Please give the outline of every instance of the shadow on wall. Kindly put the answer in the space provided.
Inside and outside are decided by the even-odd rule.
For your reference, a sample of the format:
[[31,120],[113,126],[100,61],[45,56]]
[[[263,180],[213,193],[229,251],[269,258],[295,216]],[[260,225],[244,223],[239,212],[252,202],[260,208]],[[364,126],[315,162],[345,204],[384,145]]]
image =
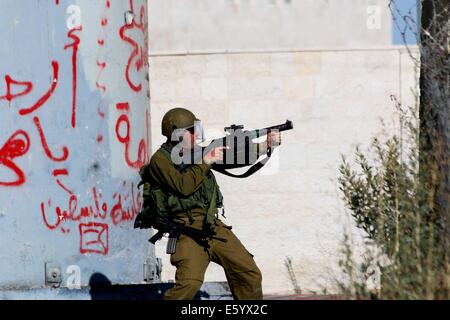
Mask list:
[[[162,300],[165,291],[173,287],[173,283],[144,284],[130,285],[112,285],[111,281],[102,273],[95,273],[90,276],[89,285],[90,288],[89,292],[92,300]],[[209,299],[210,295],[206,291],[200,290],[197,294],[194,300]]]

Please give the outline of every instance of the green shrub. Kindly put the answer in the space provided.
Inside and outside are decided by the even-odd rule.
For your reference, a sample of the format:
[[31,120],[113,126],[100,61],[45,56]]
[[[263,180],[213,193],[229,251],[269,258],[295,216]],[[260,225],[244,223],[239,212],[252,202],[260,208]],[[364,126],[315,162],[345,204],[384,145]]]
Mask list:
[[[343,252],[344,256],[339,264],[347,279],[338,283],[343,294],[350,298],[365,299],[369,298],[388,299],[449,299],[449,270],[448,249],[445,244],[445,230],[444,217],[437,216],[429,203],[426,181],[427,170],[419,170],[419,138],[417,126],[416,110],[403,111],[397,103],[401,119],[403,137],[394,136],[382,142],[378,139],[374,138],[366,154],[357,147],[355,154],[355,168],[343,157],[339,170],[340,174],[339,181],[345,204],[359,229],[364,230],[366,237],[379,251],[375,254],[368,248],[361,263],[356,261],[347,235],[345,239]],[[369,269],[373,273],[375,269],[380,275],[377,289],[372,289],[367,286],[366,279],[370,278]]]

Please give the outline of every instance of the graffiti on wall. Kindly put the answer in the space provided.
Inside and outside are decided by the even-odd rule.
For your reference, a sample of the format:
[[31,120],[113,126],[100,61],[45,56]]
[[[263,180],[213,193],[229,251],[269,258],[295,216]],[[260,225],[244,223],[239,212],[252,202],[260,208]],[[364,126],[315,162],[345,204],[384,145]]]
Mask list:
[[[46,229],[66,234],[77,233],[79,237],[79,253],[107,255],[110,251],[110,228],[124,224],[131,225],[135,217],[142,207],[141,195],[133,181],[113,182],[118,186],[116,191],[106,187],[108,194],[104,194],[98,185],[84,185],[82,190],[76,190],[74,180],[80,177],[71,176],[70,165],[74,151],[60,138],[57,144],[50,142],[48,132],[54,131],[51,122],[45,122],[42,115],[48,112],[54,112],[49,104],[54,96],[60,94],[70,97],[61,108],[69,108],[70,117],[67,121],[67,128],[76,129],[81,125],[78,115],[80,49],[84,44],[81,35],[87,33],[81,21],[81,7],[71,3],[64,8],[63,1],[55,0],[56,10],[67,16],[66,23],[67,29],[66,42],[61,44],[61,50],[66,56],[59,60],[44,61],[49,65],[50,79],[26,77],[21,72],[3,75],[5,92],[0,92],[0,104],[4,103],[18,105],[17,113],[22,121],[28,121],[33,131],[27,131],[20,128],[20,121],[8,137],[0,137],[0,166],[4,174],[0,175],[0,188],[19,188],[27,184],[27,168],[17,164],[17,159],[30,156],[30,147],[34,145],[34,150],[40,150],[45,159],[55,167],[48,174],[54,182],[53,187],[49,186],[48,198],[38,200],[39,214]],[[105,0],[103,13],[99,18],[100,33],[97,38],[98,52],[95,62],[98,68],[95,85],[101,97],[105,97],[108,89],[103,78],[103,73],[108,67],[108,63],[101,52],[105,49],[107,38],[113,36],[123,43],[128,53],[123,63],[122,74],[117,75],[117,81],[121,81],[134,94],[144,94],[142,79],[148,68],[147,53],[147,16],[144,1],[139,1],[140,5],[138,9],[135,0],[129,0],[129,14],[134,18],[115,28],[115,35],[108,34],[108,11],[115,3],[109,0]],[[140,138],[134,134],[133,126],[142,126],[132,122],[133,111],[143,113],[130,101],[117,101],[112,105],[119,114],[116,120],[115,133],[110,139],[116,139],[123,150],[123,164],[136,172],[149,158],[149,114],[146,110],[145,135]],[[106,126],[105,116],[110,111],[104,102],[100,101],[89,107],[100,120],[100,127]],[[99,145],[105,141],[104,137],[99,130],[95,135],[95,140]],[[65,196],[54,199],[55,191],[54,187]],[[45,84],[45,91],[39,92],[36,88]],[[61,77],[63,69],[71,77]],[[34,101],[26,106],[24,101]],[[61,92],[70,87],[70,92]],[[81,197],[81,193],[90,195]]]
[[24,155],[28,152],[30,145],[30,139],[27,132],[22,130],[18,130],[8,139],[0,150],[0,164],[14,172],[16,176],[12,181],[0,181],[0,186],[19,186],[25,183],[26,179],[23,170],[14,163],[13,159]]
[[[127,21],[120,29],[120,37],[125,42],[133,49],[129,56],[126,66],[125,74],[126,80],[129,86],[134,92],[142,92],[142,83],[135,79],[135,73],[145,72],[148,67],[148,61],[147,57],[148,53],[148,41],[146,34],[148,26],[147,17],[145,6],[141,6],[137,11],[135,11],[133,0],[130,0],[130,21]],[[144,39],[143,43],[140,43],[136,38]],[[138,12],[137,16],[135,12]]]
[[[112,199],[113,205],[109,207],[110,201],[103,200],[103,195],[97,191],[96,187],[92,187],[92,195],[91,204],[85,205],[80,205],[78,197],[69,190],[66,190],[69,194],[67,206],[64,208],[57,206],[51,210],[52,204],[50,198],[46,203],[42,202],[40,205],[41,215],[46,227],[50,230],[59,230],[63,233],[70,233],[72,230],[64,226],[69,222],[74,222],[79,223],[78,228],[80,239],[80,253],[92,253],[107,254],[109,250],[108,234],[110,224],[117,226],[123,223],[131,223],[142,207],[141,197],[140,192],[135,193],[135,184],[131,183],[128,190],[124,190],[127,184],[124,180],[123,185],[123,190],[113,194]],[[124,206],[124,201],[131,202],[131,205]],[[103,249],[102,250],[92,249],[88,248],[98,248],[100,245]],[[89,224],[84,222],[89,220]],[[96,238],[92,235],[96,233]]]

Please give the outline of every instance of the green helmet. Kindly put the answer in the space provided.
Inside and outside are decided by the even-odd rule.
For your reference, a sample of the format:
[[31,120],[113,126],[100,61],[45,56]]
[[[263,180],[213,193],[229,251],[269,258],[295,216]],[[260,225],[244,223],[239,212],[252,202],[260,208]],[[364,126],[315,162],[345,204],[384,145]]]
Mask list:
[[177,129],[187,128],[194,127],[195,121],[199,121],[192,112],[186,109],[182,108],[175,108],[168,111],[164,116],[162,120],[162,135],[167,136],[165,137],[171,138],[173,131]]

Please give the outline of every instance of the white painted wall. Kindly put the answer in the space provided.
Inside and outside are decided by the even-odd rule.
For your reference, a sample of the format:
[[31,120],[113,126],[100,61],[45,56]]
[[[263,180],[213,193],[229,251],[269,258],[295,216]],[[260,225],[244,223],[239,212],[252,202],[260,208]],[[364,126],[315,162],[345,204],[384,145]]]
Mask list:
[[213,0],[149,0],[150,51],[154,53],[166,52],[239,50],[291,48],[341,47],[339,48],[384,46],[392,44],[391,25],[391,18],[388,6],[388,0]]

